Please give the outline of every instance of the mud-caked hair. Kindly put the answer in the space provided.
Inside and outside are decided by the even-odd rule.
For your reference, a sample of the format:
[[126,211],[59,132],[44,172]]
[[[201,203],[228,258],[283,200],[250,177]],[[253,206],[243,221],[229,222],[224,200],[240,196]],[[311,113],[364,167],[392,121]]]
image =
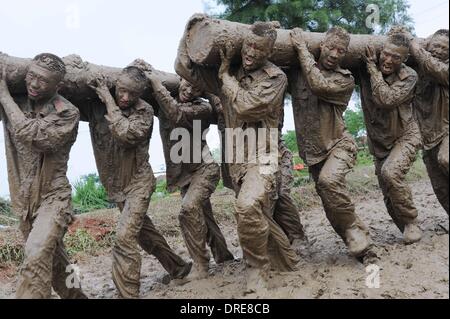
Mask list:
[[275,27],[273,23],[271,22],[256,22],[251,26],[251,30],[254,35],[265,38],[269,40],[270,40],[271,46],[273,46],[274,45],[277,38],[277,32]]
[[147,78],[145,74],[140,68],[133,66],[128,66],[122,70],[122,74],[124,74],[126,75],[133,80],[139,83],[145,83],[147,80]]
[[441,29],[437,31],[433,34],[433,36],[431,37],[444,36],[448,38],[449,38],[449,30],[447,29]]
[[410,44],[410,40],[404,35],[402,34],[396,33],[388,36],[388,42],[400,47],[408,48],[409,49]]
[[50,53],[41,53],[33,58],[33,62],[39,66],[43,68],[52,72],[58,73],[61,77],[63,79],[66,73],[66,68],[65,64],[62,59],[55,55]]
[[143,70],[135,66],[128,66],[122,70],[122,74],[127,76],[129,78],[134,81],[139,88],[139,90],[145,90],[148,80]]
[[401,25],[396,25],[391,28],[387,35],[388,37],[388,42],[393,44],[397,46],[404,47],[409,49],[410,44],[410,40],[406,35],[406,34],[408,30],[405,26]]
[[344,40],[347,46],[349,45],[350,41],[350,35],[348,31],[341,27],[337,26],[330,28],[326,33],[326,38],[334,37],[338,37],[340,39]]

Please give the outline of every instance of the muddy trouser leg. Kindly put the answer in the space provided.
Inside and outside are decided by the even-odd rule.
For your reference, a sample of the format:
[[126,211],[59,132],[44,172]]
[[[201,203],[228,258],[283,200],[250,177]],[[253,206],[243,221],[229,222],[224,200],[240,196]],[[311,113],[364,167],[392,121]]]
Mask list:
[[274,219],[280,226],[288,237],[291,243],[296,239],[305,239],[305,234],[298,210],[291,196],[291,190],[293,179],[292,171],[293,169],[292,154],[282,142],[280,145],[280,151],[282,155],[279,177],[279,190],[278,199],[276,203],[274,214]]
[[367,228],[355,213],[355,207],[350,197],[346,184],[346,176],[354,166],[356,159],[356,146],[350,146],[346,147],[337,147],[333,150],[325,161],[316,165],[309,167],[316,184],[316,189],[322,201],[327,218],[338,235],[346,242],[345,234],[347,229],[356,226],[367,232]]
[[425,164],[427,168],[428,174],[435,193],[440,203],[447,213],[449,213],[449,195],[448,156],[449,158],[448,151],[449,151],[448,146],[449,141],[448,136],[441,144],[430,150],[423,152],[423,159]]
[[209,200],[212,193],[214,192],[219,179],[219,168],[216,164],[203,167],[193,174],[190,184],[182,189],[183,200],[179,218],[182,234],[191,257],[196,264],[205,266],[209,265],[210,255],[206,246],[208,231],[204,208],[204,204]]
[[407,224],[412,223],[416,220],[418,213],[413,201],[411,190],[405,180],[406,176],[414,162],[419,147],[414,143],[402,142],[398,142],[385,159],[375,159],[375,167],[380,186],[382,190],[387,210],[394,222],[403,234],[404,229]]
[[25,246],[25,258],[19,273],[18,286],[17,285],[16,297],[22,299],[47,299],[51,297],[52,280],[54,277],[54,266],[57,256],[57,249],[72,219],[70,207],[70,199],[61,201],[53,199],[42,204],[36,213],[36,217],[31,226],[30,222],[25,221],[24,223],[28,223],[26,234],[28,234]]
[[225,263],[223,262],[234,260],[234,256],[228,249],[225,237],[224,237],[213,214],[211,203],[209,198],[203,205],[204,216],[207,228],[207,243],[210,248],[215,261],[218,264]]
[[113,250],[112,277],[121,297],[124,298],[139,298],[140,282],[141,256],[138,244],[138,237],[142,229],[150,198],[128,195],[123,206],[116,232],[116,238]]
[[281,228],[273,219],[273,215],[275,204],[277,197],[277,187],[275,174],[271,175],[262,175],[258,166],[249,167],[242,180],[235,207],[235,211],[237,222],[239,239],[243,252],[243,256],[249,266],[268,271],[271,266],[279,270],[289,271],[295,269],[295,265],[297,261],[296,253],[290,248],[290,244],[288,239]]
[[[58,244],[55,253],[53,263],[53,275],[52,282],[53,288],[58,295],[59,295],[61,299],[87,299],[86,295],[82,292],[80,283],[74,281],[80,278],[75,278],[72,280],[67,281],[69,275],[74,275],[74,269],[67,268],[70,264],[69,258],[64,248],[64,244],[61,240]],[[75,286],[73,288],[69,288],[67,284]]]
[[294,203],[290,194],[284,194],[280,193],[278,199],[276,203],[274,215],[274,219],[280,226],[288,237],[291,244],[295,239],[305,239],[305,235],[302,223],[301,222],[297,207]]
[[235,207],[235,211],[237,222],[237,228],[241,246],[243,251],[243,256],[247,263],[252,267],[266,270],[270,270],[270,262],[268,254],[269,224],[266,220],[264,210],[271,209],[271,199],[268,191],[274,191],[269,188],[274,187],[270,182],[266,180],[257,172],[248,170],[244,178],[240,188]]
[[187,263],[171,249],[164,237],[157,231],[153,223],[150,218],[146,215],[144,218],[144,223],[140,233],[139,234],[139,243],[142,248],[149,254],[154,255],[158,260],[166,271],[170,274],[172,278],[178,278],[183,272]]

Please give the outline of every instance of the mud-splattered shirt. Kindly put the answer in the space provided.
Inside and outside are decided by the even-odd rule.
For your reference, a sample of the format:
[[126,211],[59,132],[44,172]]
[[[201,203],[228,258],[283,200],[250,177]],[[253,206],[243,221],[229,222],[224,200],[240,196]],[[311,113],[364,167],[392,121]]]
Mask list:
[[307,165],[311,166],[322,162],[339,142],[345,139],[351,139],[351,135],[347,132],[343,115],[351,98],[355,85],[354,79],[350,71],[339,68],[335,70],[320,70],[313,56],[305,49],[299,51],[299,58],[302,70],[296,69],[291,70],[289,77],[293,106],[295,124],[300,155]]
[[136,105],[124,110],[118,110],[111,114],[107,114],[106,107],[100,104],[86,104],[80,108],[82,120],[89,122],[92,142],[97,166],[101,182],[105,186],[110,200],[117,203],[124,202],[129,192],[142,192],[142,197],[150,196],[149,188],[154,179],[153,172],[149,162],[149,145],[153,127],[153,108],[141,99]]
[[422,47],[415,56],[416,60],[419,65],[419,79],[416,91],[416,97],[414,101],[414,109],[421,131],[425,150],[429,150],[441,143],[444,138],[448,135],[449,131],[449,60],[444,62],[434,57]]
[[49,202],[54,201],[55,203],[70,199],[72,190],[66,175],[70,150],[76,139],[80,115],[78,109],[63,97],[56,94],[40,111],[36,112],[27,97],[15,97],[14,100],[25,115],[25,121],[19,121],[14,127],[9,121],[1,107],[0,111],[4,126],[6,156],[8,168],[8,176],[12,206],[15,213],[24,219],[36,217],[35,214],[43,201]]
[[[160,107],[159,111],[160,131],[166,164],[166,172],[167,184],[169,191],[184,187],[190,183],[195,172],[207,164],[214,163],[208,146],[205,139],[203,141],[203,135],[208,128],[215,122],[213,109],[208,102],[200,98],[188,103],[183,103],[173,98],[168,90],[163,87],[155,90],[154,96]],[[190,152],[187,154],[179,154],[184,158],[179,161],[174,162],[171,158],[171,152],[174,147],[181,152],[184,149]],[[175,134],[174,139],[171,141],[171,134],[176,132],[175,129],[180,129],[188,134],[189,139],[184,140],[182,136]],[[198,121],[199,126],[194,128],[194,121]],[[183,161],[185,156],[188,161]],[[183,149],[177,146],[183,145]]]
[[[287,87],[287,78],[283,71],[273,64],[269,62],[261,68],[255,71],[246,73],[241,66],[237,68],[231,68],[230,73],[236,82],[227,87],[219,80],[217,68],[202,67],[194,64],[190,61],[188,54],[181,49],[178,54],[177,65],[177,70],[184,77],[208,92],[218,96],[222,102],[225,126],[227,128],[247,130],[249,128],[258,132],[258,129],[278,130],[281,112],[284,106],[284,98]],[[236,163],[237,157],[233,156],[229,168],[229,172],[235,186],[239,184],[241,179],[245,174],[250,165],[258,165],[244,160],[244,163]],[[226,151],[229,156],[244,153],[244,159],[248,159],[249,149],[248,143],[244,144],[244,149],[238,149],[235,140]],[[269,147],[278,147],[278,137],[272,141],[270,134],[266,132],[266,155],[270,152]],[[255,162],[259,162],[261,154],[257,153]],[[275,174],[278,168],[274,170],[268,169]],[[278,153],[278,159],[277,164],[280,158]]]
[[375,67],[369,68],[370,72],[367,72],[364,68],[360,70],[359,80],[361,87],[361,98],[362,104],[368,136],[369,147],[372,154],[377,158],[382,159],[386,157],[399,139],[405,135],[411,128],[417,128],[417,124],[413,116],[412,101],[414,97],[416,84],[418,79],[417,73],[411,68],[403,64],[399,71],[386,77]]

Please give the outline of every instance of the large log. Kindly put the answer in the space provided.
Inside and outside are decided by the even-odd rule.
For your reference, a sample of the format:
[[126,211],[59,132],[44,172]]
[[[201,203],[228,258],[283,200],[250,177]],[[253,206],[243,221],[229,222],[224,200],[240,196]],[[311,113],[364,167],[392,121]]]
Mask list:
[[[209,18],[192,20],[197,16],[193,16],[189,21],[185,33],[186,45],[188,54],[194,63],[206,66],[216,66],[220,64],[220,50],[226,42],[231,41],[236,51],[236,56],[240,52],[244,38],[250,31],[250,25],[243,24],[224,20]],[[369,44],[375,47],[379,51],[386,38],[385,36],[367,35],[353,35],[352,33],[348,53],[342,64],[343,67],[348,68],[358,67],[362,61],[360,56],[365,53],[365,49]],[[272,62],[281,67],[287,68],[298,65],[298,61],[296,53],[290,39],[290,30],[277,29],[278,36],[271,59]],[[304,36],[310,50],[317,58],[321,41],[324,39],[325,33],[304,32]]]
[[[67,69],[67,73],[64,79],[64,84],[60,91],[60,93],[75,105],[94,101],[99,102],[98,95],[87,85],[96,75],[104,75],[109,88],[113,91],[117,79],[122,69],[111,67],[98,65],[83,61],[78,55],[71,55],[63,58]],[[7,79],[10,90],[13,95],[26,94],[25,81],[24,81],[31,59],[12,57],[0,52],[0,63],[6,66],[7,74]],[[178,76],[174,74],[156,70],[155,72],[159,77],[164,85],[174,94],[178,91],[180,80]],[[153,106],[157,107],[157,103],[153,98],[150,84],[143,97],[148,102]]]

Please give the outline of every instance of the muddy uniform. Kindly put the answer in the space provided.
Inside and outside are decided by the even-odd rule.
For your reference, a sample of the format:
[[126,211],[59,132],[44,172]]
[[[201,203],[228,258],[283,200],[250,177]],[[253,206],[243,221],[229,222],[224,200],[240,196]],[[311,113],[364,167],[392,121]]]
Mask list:
[[281,158],[278,175],[278,200],[277,198],[274,214],[274,219],[283,230],[289,239],[290,243],[293,243],[295,239],[305,240],[306,238],[303,225],[302,225],[298,209],[293,200],[291,194],[291,190],[293,186],[294,177],[293,174],[293,157],[291,151],[288,149],[283,140],[280,140],[279,150],[281,155]]
[[[235,210],[238,227],[238,232],[244,257],[249,265],[259,269],[268,270],[271,265],[275,268],[283,270],[293,270],[297,261],[295,252],[290,248],[289,240],[273,218],[274,209],[277,198],[277,174],[279,157],[270,164],[262,164],[261,155],[258,151],[256,161],[249,161],[244,159],[244,163],[240,163],[233,158],[245,154],[249,154],[249,149],[256,146],[243,143],[244,149],[237,149],[237,141],[227,141],[227,154],[232,153],[233,159],[228,166],[232,186],[237,195]],[[283,105],[287,81],[286,77],[280,69],[269,62],[260,69],[246,74],[242,67],[230,71],[234,79],[233,85],[227,86],[221,84],[218,78],[218,70],[200,67],[191,62],[184,47],[178,52],[177,68],[182,76],[209,93],[217,95],[222,101],[225,127],[233,129],[254,129],[257,133],[259,129],[278,130],[279,120]],[[275,140],[268,132],[266,138],[266,146],[272,145],[278,146],[278,135]]]
[[[189,253],[197,264],[208,265],[210,257],[206,247],[206,242],[210,247],[217,264],[234,259],[232,253],[228,250],[226,241],[213,215],[210,199],[216,188],[220,177],[219,167],[212,158],[206,141],[200,140],[204,133],[209,127],[213,117],[213,110],[210,104],[202,99],[198,99],[188,103],[182,103],[173,98],[168,90],[162,87],[155,89],[154,96],[160,106],[159,112],[160,130],[166,162],[166,176],[169,191],[180,187],[182,198],[182,206],[179,218],[182,231]],[[189,162],[175,163],[171,160],[170,152],[176,144],[180,144],[180,140],[170,140],[173,129],[183,128],[189,130]],[[198,136],[194,135],[194,121],[199,121]],[[206,161],[202,158],[194,158],[202,155],[208,157]]]
[[149,203],[156,184],[152,169],[149,163],[149,145],[153,124],[153,108],[143,100],[139,100],[138,104],[128,109],[116,111],[113,115],[107,114],[105,106],[101,105],[91,105],[81,108],[82,120],[89,121],[92,141],[97,165],[101,181],[108,193],[110,200],[118,204],[121,212],[118,224],[115,244],[113,250],[113,280],[121,296],[125,298],[135,298],[139,297],[141,260],[139,245],[148,253],[154,255],[173,278],[179,277],[186,268],[186,263],[173,252],[162,235],[158,232],[147,214]]
[[416,92],[416,97],[414,101],[414,109],[421,131],[424,144],[423,158],[426,165],[431,182],[436,195],[439,201],[448,214],[449,210],[449,102],[449,60],[444,62],[433,57],[430,53],[421,48],[415,57],[419,65],[419,79]]
[[365,231],[366,227],[356,215],[354,204],[346,187],[346,176],[355,165],[357,153],[357,147],[353,138],[347,131],[343,115],[351,98],[355,85],[354,79],[350,71],[339,68],[335,70],[320,70],[313,56],[305,48],[298,51],[302,70],[292,70],[290,77],[290,89],[293,101],[294,118],[300,155],[308,166],[316,185],[316,189],[322,201],[326,215],[335,231],[346,241],[346,230],[356,226]]
[[35,112],[26,97],[14,99],[25,116],[25,120],[17,119],[11,123],[0,108],[1,116],[4,122],[5,143],[9,184],[13,210],[20,218],[20,228],[26,240],[24,261],[19,273],[18,286],[16,294],[17,298],[50,298],[52,287],[61,298],[85,298],[80,289],[73,288],[69,289],[66,285],[67,276],[66,269],[70,262],[64,247],[63,238],[73,218],[71,198],[72,189],[66,176],[69,154],[77,134],[79,118],[79,111],[69,102],[57,94],[39,112]]
[[415,71],[406,65],[402,65],[400,71],[386,77],[376,68],[370,68],[370,72],[366,72],[365,68],[361,70],[359,79],[361,87],[361,96],[362,104],[368,136],[369,150],[375,158],[376,172],[384,197],[388,212],[403,233],[405,225],[413,222],[418,214],[414,204],[410,188],[405,181],[405,177],[416,158],[417,153],[421,146],[421,139],[418,126],[413,116],[412,103],[418,76]]
[[[291,243],[296,239],[306,239],[303,226],[301,222],[298,210],[291,196],[291,191],[293,180],[293,159],[292,154],[286,146],[281,138],[282,134],[281,132],[283,125],[283,115],[281,115],[279,130],[280,141],[279,150],[281,157],[281,161],[279,166],[280,170],[278,174],[278,197],[274,213],[274,219],[281,227],[289,239]],[[215,105],[217,116],[217,122],[219,131],[222,139],[221,143],[222,151],[222,162],[221,169],[224,186],[232,189],[231,177],[229,175],[229,168],[227,163],[225,163],[225,126],[222,108],[220,100],[217,96],[212,95],[208,95],[211,105]]]

